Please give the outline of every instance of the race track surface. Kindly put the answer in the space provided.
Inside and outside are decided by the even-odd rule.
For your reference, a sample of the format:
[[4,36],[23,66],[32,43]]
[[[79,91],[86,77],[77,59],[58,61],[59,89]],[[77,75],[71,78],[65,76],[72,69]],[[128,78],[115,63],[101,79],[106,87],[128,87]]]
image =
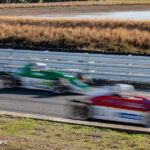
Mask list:
[[[8,90],[0,88],[0,111],[4,111],[22,113],[27,114],[40,115],[52,117],[65,118],[69,118],[69,113],[68,101],[71,99],[79,99],[83,98],[83,95],[72,94],[58,95],[55,94],[50,92],[44,91],[33,90],[21,89],[14,89]],[[138,91],[137,93],[142,96],[145,96],[150,97],[150,92],[146,92]],[[95,123],[95,120],[91,120],[94,121]]]
[[25,113],[41,115],[57,117],[66,118],[68,117],[67,112],[68,114],[68,101],[73,98],[80,98],[83,96],[79,95],[71,94],[61,95],[57,95],[50,92],[44,91],[33,90],[19,89],[12,89],[10,90],[0,89],[0,110]]

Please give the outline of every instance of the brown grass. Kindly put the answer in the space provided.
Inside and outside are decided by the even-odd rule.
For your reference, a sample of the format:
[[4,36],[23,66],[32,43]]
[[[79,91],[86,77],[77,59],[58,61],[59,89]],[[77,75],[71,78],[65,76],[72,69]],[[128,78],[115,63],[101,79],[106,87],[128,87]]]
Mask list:
[[2,9],[3,8],[26,8],[43,7],[62,7],[79,6],[102,6],[106,5],[104,6],[120,5],[150,5],[150,1],[145,1],[141,0],[143,1],[111,1],[113,2],[109,1],[85,1],[69,2],[60,2],[44,3],[18,3],[4,4],[0,4],[0,8]]
[[0,44],[9,44],[13,45],[14,44],[21,45],[38,46],[48,48],[52,47],[53,48],[82,49],[104,51],[123,51],[136,52],[149,53],[150,47],[150,21],[135,21],[127,20],[123,21],[119,20],[110,20],[106,19],[102,20],[96,19],[91,20],[69,19],[23,19],[10,17],[4,18],[6,17],[0,17]]

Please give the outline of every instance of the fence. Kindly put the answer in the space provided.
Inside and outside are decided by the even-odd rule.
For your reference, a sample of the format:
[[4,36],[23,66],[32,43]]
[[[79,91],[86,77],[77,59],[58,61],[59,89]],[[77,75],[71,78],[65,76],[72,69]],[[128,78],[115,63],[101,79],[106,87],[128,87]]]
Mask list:
[[38,51],[22,50],[0,49],[0,71],[6,71],[13,72],[20,68],[25,64],[31,62],[42,62],[47,64],[50,70],[57,70],[72,74],[80,73],[88,75],[94,78],[103,79],[120,80],[131,81],[146,82],[150,82],[150,57],[142,56],[134,56],[128,55],[130,56],[114,55],[97,54],[79,53],[74,53],[60,52]]

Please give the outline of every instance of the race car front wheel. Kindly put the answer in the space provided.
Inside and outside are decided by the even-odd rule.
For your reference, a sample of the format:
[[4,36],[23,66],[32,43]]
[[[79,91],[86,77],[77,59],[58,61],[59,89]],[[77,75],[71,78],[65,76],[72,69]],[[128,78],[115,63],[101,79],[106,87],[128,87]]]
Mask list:
[[89,117],[89,109],[88,104],[83,103],[79,102],[71,102],[70,107],[70,115],[72,119],[83,120],[87,120]]

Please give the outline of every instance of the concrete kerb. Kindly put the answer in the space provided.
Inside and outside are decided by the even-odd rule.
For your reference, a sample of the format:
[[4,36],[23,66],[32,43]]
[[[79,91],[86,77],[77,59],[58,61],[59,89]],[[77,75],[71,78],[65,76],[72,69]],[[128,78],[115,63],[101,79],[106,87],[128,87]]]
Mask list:
[[51,117],[38,115],[26,114],[13,112],[1,111],[0,112],[1,115],[13,116],[27,118],[39,120],[51,121],[54,122],[70,124],[76,125],[80,125],[93,127],[100,128],[110,129],[113,130],[126,132],[133,133],[141,133],[150,134],[150,128],[138,127],[134,126],[130,126],[114,124],[104,123],[94,122],[84,121],[68,119],[60,118]]

